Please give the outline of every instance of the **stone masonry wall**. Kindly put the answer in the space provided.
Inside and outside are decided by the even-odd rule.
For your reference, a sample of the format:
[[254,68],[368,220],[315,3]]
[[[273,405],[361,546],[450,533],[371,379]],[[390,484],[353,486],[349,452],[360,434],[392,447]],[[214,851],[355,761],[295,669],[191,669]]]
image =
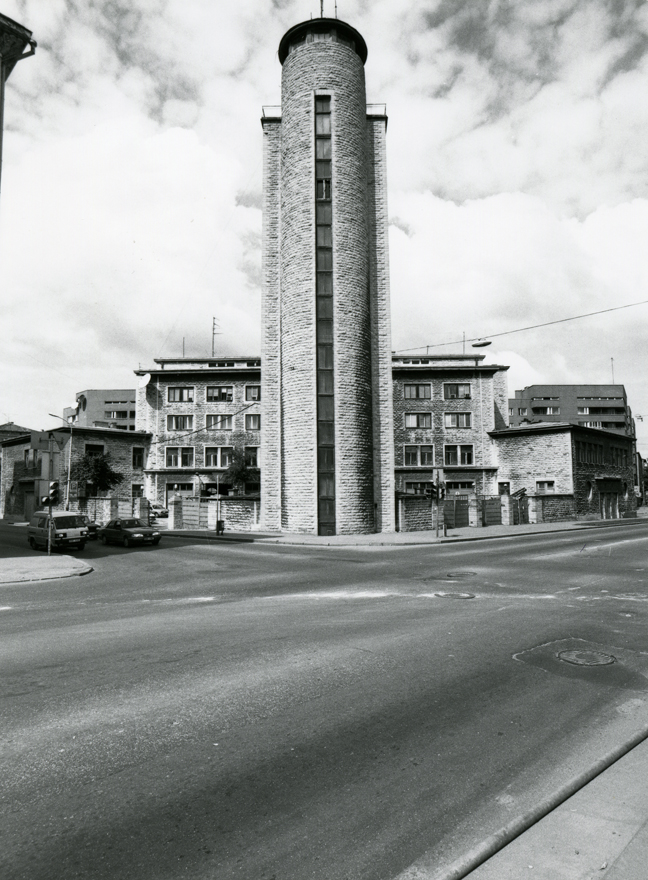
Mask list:
[[294,47],[284,64],[282,86],[281,302],[283,431],[283,527],[290,531],[317,532],[316,396],[315,364],[314,97],[316,91],[332,95],[334,346],[335,388],[337,533],[374,531],[373,480],[371,341],[368,281],[368,240],[366,194],[366,105],[363,65],[354,51],[339,43],[316,42]]
[[281,321],[280,298],[280,177],[281,159],[281,120],[263,120],[263,279],[262,312],[262,428],[260,459],[263,482],[261,517],[264,529],[281,531],[282,435],[282,419],[280,393],[281,387]]
[[512,493],[524,488],[529,495],[536,494],[536,480],[554,480],[556,494],[572,494],[574,490],[572,474],[572,455],[570,434],[566,432],[527,436],[518,435],[505,438],[497,438],[497,443],[499,463],[498,480],[510,482],[510,489]]
[[376,531],[392,532],[395,528],[394,461],[391,350],[391,327],[388,240],[388,213],[386,167],[386,118],[370,117],[367,121],[367,145],[368,201],[367,212],[369,227],[369,285],[371,326],[372,388],[374,499],[376,510]]

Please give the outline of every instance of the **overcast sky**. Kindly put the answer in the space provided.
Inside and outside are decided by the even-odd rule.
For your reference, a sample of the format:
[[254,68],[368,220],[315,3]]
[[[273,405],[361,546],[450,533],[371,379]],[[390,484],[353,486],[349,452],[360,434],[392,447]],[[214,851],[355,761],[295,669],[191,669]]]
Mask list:
[[[0,0],[0,11],[30,28],[39,44],[36,55],[17,64],[7,84],[0,228],[0,291],[2,299],[0,418],[36,429],[55,425],[46,413],[62,413],[81,389],[135,387],[133,370],[164,357],[186,355],[210,356],[212,318],[219,320],[218,353],[234,355],[259,354],[261,282],[261,107],[280,103],[279,39],[290,26],[320,12],[316,0]],[[370,51],[366,66],[368,102],[387,103],[393,350],[427,346],[436,354],[462,350],[461,338],[483,337],[648,299],[648,2],[633,0],[338,0],[338,15],[362,32]],[[637,421],[640,452],[648,456],[647,304],[563,324],[495,337],[487,360],[510,365],[509,393],[530,383],[611,383],[624,383]],[[325,15],[334,15],[334,0],[325,0]]]

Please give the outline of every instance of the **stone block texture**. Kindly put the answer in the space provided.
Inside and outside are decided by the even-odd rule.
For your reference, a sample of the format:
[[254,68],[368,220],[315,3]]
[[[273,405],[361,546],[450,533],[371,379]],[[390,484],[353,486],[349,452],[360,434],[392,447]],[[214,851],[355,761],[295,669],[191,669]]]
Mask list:
[[389,293],[387,253],[387,212],[384,143],[385,120],[367,120],[363,62],[352,48],[341,43],[315,41],[292,48],[282,67],[282,120],[264,120],[263,335],[263,408],[264,412],[262,526],[293,532],[318,533],[316,339],[315,186],[315,95],[330,95],[332,128],[333,347],[334,371],[336,532],[342,534],[394,530],[394,515],[391,431]]

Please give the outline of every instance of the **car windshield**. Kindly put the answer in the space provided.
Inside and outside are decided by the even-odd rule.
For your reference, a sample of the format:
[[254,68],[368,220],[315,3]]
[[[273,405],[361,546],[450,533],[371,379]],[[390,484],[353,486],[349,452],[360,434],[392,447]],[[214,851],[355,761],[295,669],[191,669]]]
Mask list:
[[133,528],[142,527],[143,525],[139,519],[126,519],[122,521],[122,528]]
[[84,524],[81,517],[74,515],[67,515],[69,516],[56,517],[53,519],[57,528],[77,528],[83,526]]

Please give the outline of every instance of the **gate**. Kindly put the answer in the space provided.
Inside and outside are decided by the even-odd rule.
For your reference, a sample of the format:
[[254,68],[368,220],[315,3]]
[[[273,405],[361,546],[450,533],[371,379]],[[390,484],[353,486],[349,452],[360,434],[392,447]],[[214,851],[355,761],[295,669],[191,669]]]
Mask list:
[[528,501],[528,496],[524,495],[520,497],[511,496],[510,502],[513,513],[513,524],[516,525],[529,523]]
[[499,495],[496,496],[484,496],[480,499],[481,505],[481,516],[482,526],[499,525],[502,523],[501,505],[501,499]]
[[447,527],[452,528],[457,528],[464,527],[469,525],[469,504],[468,497],[462,496],[448,497],[444,502],[444,522]]

